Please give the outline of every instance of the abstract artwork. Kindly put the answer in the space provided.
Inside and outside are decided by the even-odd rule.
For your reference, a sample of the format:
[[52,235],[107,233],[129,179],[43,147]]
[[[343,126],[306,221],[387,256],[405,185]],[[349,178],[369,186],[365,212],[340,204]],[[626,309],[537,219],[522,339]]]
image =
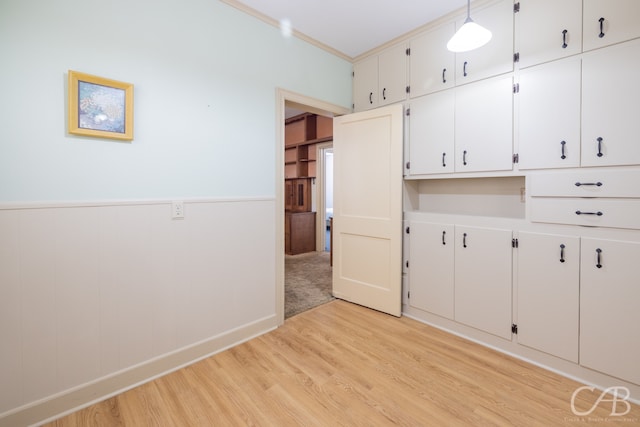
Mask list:
[[73,134],[128,140],[133,140],[133,85],[69,70],[69,132]]

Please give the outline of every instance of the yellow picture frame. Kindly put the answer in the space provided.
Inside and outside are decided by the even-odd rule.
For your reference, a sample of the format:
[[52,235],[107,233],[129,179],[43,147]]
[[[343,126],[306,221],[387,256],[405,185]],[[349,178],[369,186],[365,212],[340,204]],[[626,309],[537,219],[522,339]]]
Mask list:
[[75,71],[69,70],[68,75],[68,133],[79,135],[124,140],[133,140],[133,84],[118,81]]

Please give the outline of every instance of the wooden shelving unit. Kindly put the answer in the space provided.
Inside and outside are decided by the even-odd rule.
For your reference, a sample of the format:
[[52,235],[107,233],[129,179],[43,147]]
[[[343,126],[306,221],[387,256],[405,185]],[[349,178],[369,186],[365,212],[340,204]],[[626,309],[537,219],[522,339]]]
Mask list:
[[316,144],[333,140],[333,119],[309,113],[299,115],[285,120],[285,210],[286,214],[285,229],[285,253],[290,254],[297,254],[315,250],[315,213],[312,208],[311,201],[312,179],[316,177],[317,152]]

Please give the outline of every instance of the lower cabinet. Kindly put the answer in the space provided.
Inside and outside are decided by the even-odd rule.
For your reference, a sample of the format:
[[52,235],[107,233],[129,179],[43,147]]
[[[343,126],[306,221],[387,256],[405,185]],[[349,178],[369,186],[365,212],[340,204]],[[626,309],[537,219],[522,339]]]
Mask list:
[[580,274],[580,364],[591,369],[640,385],[640,369],[638,365],[640,358],[640,338],[637,329],[640,324],[640,311],[637,306],[640,301],[640,243],[588,238],[582,238]]
[[410,306],[450,319],[454,319],[454,225],[411,221],[410,226],[409,252],[410,256],[409,271]]
[[511,339],[512,309],[512,230],[460,226],[455,225],[455,320],[462,323],[506,339]]
[[315,233],[315,212],[285,212],[285,253],[291,255],[314,251],[316,246]]
[[512,259],[511,230],[471,227],[415,221],[410,221],[410,267],[409,282],[411,306],[445,317],[507,339],[511,338]]
[[524,232],[518,232],[517,266],[517,341],[521,344],[576,363],[578,362],[579,308],[580,237]]

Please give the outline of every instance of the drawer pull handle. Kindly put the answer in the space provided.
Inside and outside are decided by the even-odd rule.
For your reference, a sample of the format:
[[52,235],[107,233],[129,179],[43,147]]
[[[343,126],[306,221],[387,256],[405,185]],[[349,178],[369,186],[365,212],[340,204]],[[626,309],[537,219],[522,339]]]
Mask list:
[[373,104],[373,102],[372,98],[373,92],[370,92],[369,99],[370,104]]
[[560,246],[560,262],[563,263],[565,262],[564,256],[564,252],[565,246],[566,245],[562,244]]
[[563,49],[568,47],[568,44],[566,42],[566,36],[568,31],[566,29],[562,31],[563,42],[562,47]]
[[465,149],[463,152],[463,165],[467,166],[466,154],[467,156],[467,152]]
[[560,144],[561,144],[561,159],[566,159],[565,150],[566,141],[562,140]]
[[445,236],[446,235],[446,231],[443,231],[442,234],[442,245],[446,245]]
[[597,157],[601,157],[603,156],[602,149],[602,143],[603,139],[602,137],[598,137],[597,140],[598,144],[597,148],[598,150]]
[[465,78],[468,74],[467,73],[467,66],[468,62],[466,60],[463,64],[463,75]]
[[601,256],[602,250],[599,248],[596,249],[597,256],[597,260],[596,267],[598,268],[602,268],[601,260]]
[[589,183],[585,183],[577,182],[576,181],[575,186],[579,187],[582,186],[595,186],[599,187],[603,185],[602,182]]
[[445,75],[446,71],[446,69],[445,67],[442,71],[442,83],[446,83],[446,79]]
[[383,88],[382,94],[383,98],[383,100],[386,100],[386,88]]
[[463,233],[463,247],[466,248],[467,248],[466,240],[467,236],[467,233]]
[[602,216],[603,214],[604,213],[600,211],[594,212],[583,212],[579,210],[578,209],[575,213],[578,215],[591,215]]
[[446,167],[446,164],[445,159],[446,153],[443,153],[442,156],[442,166],[445,167]]
[[603,24],[605,20],[606,19],[602,17],[598,20],[600,24],[600,32],[598,36],[599,38],[603,38],[605,35],[605,33],[603,31]]

